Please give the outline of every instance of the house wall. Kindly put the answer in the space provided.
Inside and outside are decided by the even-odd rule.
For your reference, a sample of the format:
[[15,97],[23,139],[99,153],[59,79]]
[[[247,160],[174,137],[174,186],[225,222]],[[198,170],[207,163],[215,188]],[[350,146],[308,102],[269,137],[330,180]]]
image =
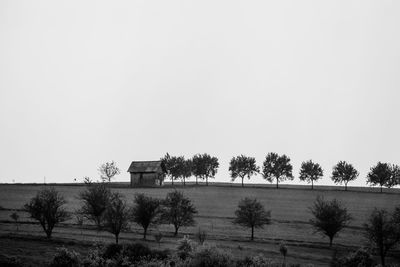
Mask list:
[[137,173],[130,173],[131,175],[131,187],[138,186],[159,186],[159,182],[158,175],[157,173],[141,173],[143,174]]

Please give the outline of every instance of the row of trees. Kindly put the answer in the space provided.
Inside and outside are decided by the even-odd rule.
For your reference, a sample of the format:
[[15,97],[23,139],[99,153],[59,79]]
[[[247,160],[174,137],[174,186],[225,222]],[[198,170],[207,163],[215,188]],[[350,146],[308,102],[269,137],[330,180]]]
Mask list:
[[[393,213],[390,213],[384,209],[374,209],[367,219],[366,223],[363,224],[365,237],[374,245],[380,255],[382,266],[385,266],[385,257],[390,250],[400,243],[400,206],[395,209]],[[333,239],[338,236],[339,232],[345,228],[352,219],[352,217],[342,203],[335,199],[326,202],[322,197],[318,197],[310,208],[313,218],[309,221],[316,231],[328,237],[330,248],[332,245]],[[264,206],[257,199],[245,198],[239,202],[238,208],[235,212],[235,216],[234,223],[251,229],[251,240],[254,240],[254,229],[263,227],[271,223],[271,212],[265,210]]]
[[105,183],[89,185],[78,197],[82,201],[82,206],[76,212],[67,212],[64,206],[67,202],[63,196],[53,188],[43,190],[38,192],[39,193],[23,206],[33,219],[37,220],[46,234],[47,238],[51,238],[54,227],[59,223],[71,219],[74,214],[81,225],[85,219],[96,226],[98,230],[104,230],[113,234],[117,243],[121,232],[129,229],[129,223],[132,222],[139,225],[144,229],[143,238],[146,240],[147,230],[150,225],[165,224],[172,224],[175,230],[174,235],[176,236],[180,227],[194,225],[194,215],[197,211],[190,199],[184,196],[182,192],[174,191],[167,194],[166,198],[162,200],[146,196],[142,194],[135,195],[134,201],[133,205],[129,205],[126,201],[123,195],[117,192],[111,192]]
[[[242,186],[244,186],[244,178],[250,179],[254,175],[261,174],[265,180],[272,183],[276,182],[276,188],[279,188],[279,183],[288,180],[293,180],[293,167],[288,156],[275,153],[269,153],[266,157],[261,167],[257,166],[255,158],[242,155],[233,157],[230,162],[229,169],[232,182],[240,177]],[[191,159],[186,159],[182,156],[171,156],[167,153],[162,159],[163,164],[166,176],[168,176],[174,185],[174,180],[181,179],[185,186],[186,180],[193,175],[196,177],[196,184],[198,184],[198,179],[206,180],[208,186],[208,179],[215,177],[219,166],[218,159],[207,154],[197,154]],[[367,176],[367,183],[376,186],[380,186],[382,192],[383,187],[392,187],[400,184],[400,166],[392,164],[379,162],[371,168]],[[331,179],[337,184],[344,184],[346,191],[348,183],[356,179],[359,175],[359,173],[352,164],[340,160],[333,168]],[[311,188],[314,189],[314,183],[323,177],[324,172],[320,164],[309,160],[302,162],[299,174],[299,179],[311,184]]]
[[[103,184],[96,184],[87,187],[85,191],[80,193],[79,198],[82,202],[81,208],[75,212],[77,217],[86,219],[96,225],[98,230],[104,230],[113,234],[117,243],[121,231],[129,230],[129,222],[135,223],[143,228],[143,238],[146,239],[147,230],[150,225],[156,225],[164,223],[173,225],[175,230],[174,237],[178,234],[179,229],[183,226],[190,226],[195,225],[194,215],[198,213],[191,200],[182,193],[176,190],[168,193],[165,199],[159,199],[140,194],[135,195],[133,206],[127,204],[123,195],[116,192],[112,192]],[[400,206],[390,213],[383,209],[374,209],[364,225],[365,236],[376,247],[384,267],[387,252],[400,243]],[[67,203],[64,198],[53,188],[40,191],[25,206],[26,211],[30,214],[32,218],[38,221],[49,239],[51,237],[53,228],[59,223],[71,218],[71,213],[67,212],[63,206]],[[316,230],[329,238],[329,245],[332,246],[333,240],[348,225],[352,218],[344,205],[336,199],[325,201],[322,197],[318,197],[309,209],[312,215],[311,224]],[[232,223],[252,229],[250,239],[254,240],[254,229],[261,228],[271,223],[271,211],[267,211],[262,203],[256,199],[244,198],[238,204]]]

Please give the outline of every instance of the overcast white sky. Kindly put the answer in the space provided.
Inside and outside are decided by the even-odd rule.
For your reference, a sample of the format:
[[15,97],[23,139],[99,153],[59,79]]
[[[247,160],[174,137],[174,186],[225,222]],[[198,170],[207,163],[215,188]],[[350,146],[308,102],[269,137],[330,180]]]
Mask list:
[[[268,152],[285,153],[291,157],[297,182],[301,161],[312,159],[323,166],[326,175],[320,184],[330,184],[331,167],[341,159],[354,164],[361,174],[355,185],[364,185],[368,169],[378,161],[400,164],[400,1],[214,1],[52,1],[3,1],[0,5],[0,182],[42,182],[45,175],[48,182],[71,182],[84,176],[98,178],[97,166],[106,161],[115,160],[122,170],[117,180],[129,181],[127,170],[131,160],[157,160],[166,153],[189,157],[196,153],[210,153],[221,160],[217,181],[229,181],[228,164],[231,157],[240,154],[256,157],[260,165]],[[259,176],[254,182],[263,181]]]

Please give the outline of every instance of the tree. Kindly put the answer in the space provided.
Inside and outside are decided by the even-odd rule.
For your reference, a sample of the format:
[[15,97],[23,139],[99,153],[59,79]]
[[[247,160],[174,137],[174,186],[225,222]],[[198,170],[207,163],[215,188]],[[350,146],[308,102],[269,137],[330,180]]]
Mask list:
[[259,172],[259,168],[260,167],[256,166],[256,162],[255,158],[242,155],[239,156],[231,158],[229,170],[231,173],[232,181],[233,181],[238,177],[240,177],[242,182],[242,187],[244,187],[244,182],[243,184],[244,177],[248,176],[247,177],[249,180],[252,175],[253,175]]
[[344,183],[345,185],[345,191],[347,191],[347,186],[348,182],[355,180],[359,175],[359,172],[354,168],[352,164],[350,164],[345,161],[339,161],[333,168],[332,175],[331,179],[337,184],[341,184]]
[[79,194],[79,199],[83,201],[82,206],[78,212],[90,221],[92,221],[96,225],[98,230],[100,230],[102,225],[104,212],[105,212],[111,196],[111,191],[107,188],[105,184],[94,184],[86,187],[86,190]]
[[392,187],[398,185],[400,185],[400,166],[396,165],[393,164],[391,167],[391,177],[388,183],[388,187]]
[[101,178],[103,182],[111,182],[114,176],[120,174],[120,170],[119,169],[114,161],[110,162],[107,162],[101,165],[98,170],[99,170]]
[[385,259],[387,252],[395,246],[400,242],[400,216],[397,216],[400,214],[400,210],[398,207],[395,212],[391,215],[384,209],[379,210],[375,208],[369,217],[366,224],[364,226],[366,232],[366,236],[372,244],[373,243],[378,250],[380,255],[382,266],[385,266]]
[[322,197],[318,196],[314,204],[310,209],[314,217],[310,222],[312,224],[316,231],[321,233],[329,237],[330,242],[329,243],[330,247],[332,246],[333,238],[337,236],[340,231],[348,224],[352,217],[348,214],[347,210],[338,200],[334,199],[331,201],[325,201]]
[[290,163],[290,158],[285,155],[280,156],[276,153],[271,152],[267,155],[263,164],[263,170],[262,172],[264,179],[272,183],[275,178],[276,182],[276,188],[280,188],[278,185],[280,181],[289,180],[293,180],[294,178],[292,172],[293,167]]
[[178,157],[177,166],[178,164],[178,176],[182,179],[184,187],[186,184],[186,179],[190,177],[192,174],[192,163],[191,159],[189,159],[185,160],[184,157]]
[[168,193],[165,200],[163,202],[162,221],[169,224],[173,224],[175,229],[174,236],[177,236],[179,228],[183,226],[191,226],[195,225],[194,215],[198,213],[196,209],[189,198],[185,197],[183,193],[179,191],[175,190],[175,191]]
[[69,218],[69,214],[67,212],[63,207],[66,202],[63,196],[57,191],[53,188],[45,189],[38,192],[36,196],[32,198],[29,202],[24,205],[25,210],[29,213],[31,217],[39,222],[43,229],[46,234],[47,238],[50,239],[54,228],[57,224],[66,220]]
[[179,179],[181,176],[182,169],[181,167],[183,163],[185,160],[183,156],[178,157],[174,156],[170,156],[168,153],[161,159],[162,165],[165,169],[165,175],[170,177],[173,186],[174,184],[174,180]]
[[263,205],[255,199],[251,199],[246,197],[239,202],[238,208],[235,212],[236,217],[232,223],[251,228],[251,240],[254,240],[254,228],[263,228],[267,224],[271,223],[270,216],[271,218],[270,211],[266,211]]
[[317,163],[312,162],[312,160],[308,160],[310,161],[304,162],[302,163],[300,171],[300,175],[299,177],[301,181],[307,181],[309,184],[311,181],[312,185],[312,190],[313,188],[314,181],[316,181],[323,177],[323,171],[320,165]]
[[114,234],[116,243],[117,245],[119,240],[119,235],[121,231],[128,230],[129,228],[128,221],[129,223],[130,211],[127,206],[123,196],[116,192],[111,194],[104,215],[104,229],[110,233]]
[[158,223],[159,222],[158,218],[161,212],[160,200],[148,197],[143,194],[135,194],[134,204],[135,204],[132,210],[132,221],[133,221],[143,227],[144,230],[143,235],[143,239],[146,239],[147,231],[148,227],[152,224]]
[[208,179],[210,178],[214,178],[217,172],[219,165],[218,158],[210,156],[211,155],[204,153],[206,154],[198,154],[194,156],[193,156],[192,160],[193,166],[193,174],[195,175],[196,179],[196,186],[198,183],[198,178],[205,180],[206,180],[206,184],[208,187]]
[[20,217],[17,212],[13,212],[10,216],[10,217],[14,222],[15,223],[17,232],[19,231],[19,227],[18,222]]
[[391,187],[391,180],[393,172],[391,166],[389,165],[391,164],[378,162],[375,166],[371,167],[370,171],[367,176],[367,183],[369,183],[372,185],[379,185],[380,187],[380,191],[382,194],[382,190],[383,186]]

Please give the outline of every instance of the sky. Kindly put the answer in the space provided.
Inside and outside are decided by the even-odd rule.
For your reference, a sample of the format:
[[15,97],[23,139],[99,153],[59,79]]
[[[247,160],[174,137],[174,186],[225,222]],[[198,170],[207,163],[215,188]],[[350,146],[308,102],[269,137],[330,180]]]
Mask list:
[[[232,0],[174,1],[23,1],[3,0],[0,6],[0,183],[28,182],[70,182],[88,176],[95,180],[99,178],[98,166],[113,159],[122,171],[115,181],[129,181],[127,170],[132,160],[157,160],[166,153],[190,157],[197,153],[208,153],[219,158],[220,166],[215,181],[230,182],[228,169],[230,158],[242,154],[255,157],[259,166],[270,151],[288,155],[291,159],[296,184],[301,162],[311,159],[324,167],[324,177],[318,184],[333,184],[330,178],[333,165],[342,159],[352,163],[360,172],[359,179],[348,185],[364,185],[369,168],[379,161],[400,164],[400,1],[238,1]],[[264,182],[259,174],[249,182]]]

